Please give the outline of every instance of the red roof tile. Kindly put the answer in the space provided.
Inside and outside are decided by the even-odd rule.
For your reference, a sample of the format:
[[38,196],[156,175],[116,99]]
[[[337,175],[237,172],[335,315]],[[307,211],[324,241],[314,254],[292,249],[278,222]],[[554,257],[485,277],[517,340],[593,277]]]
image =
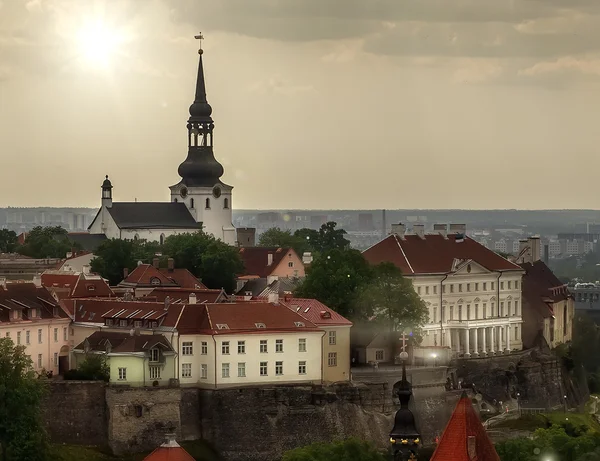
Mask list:
[[[77,273],[67,272],[63,273],[57,272],[46,272],[41,275],[42,285],[48,288],[50,291],[55,292],[59,299],[69,298],[92,297],[112,297],[116,295],[110,288],[108,284],[99,276],[87,276],[82,273]],[[69,293],[65,296],[65,292]]]
[[118,285],[143,286],[155,286],[159,285],[166,286],[177,286],[177,284],[162,273],[152,265],[148,264],[140,264],[128,275],[129,276]]
[[207,287],[197,278],[188,270],[183,268],[178,268],[172,269],[162,268],[158,270],[164,275],[177,284],[180,288],[199,289],[206,289]]
[[[239,275],[248,275],[260,277],[265,277],[269,276],[287,254],[291,253],[295,254],[294,250],[290,248],[250,247],[242,247],[239,251],[241,257],[244,264],[245,269],[244,273]],[[268,265],[269,254],[273,254],[273,260],[272,264]]]
[[142,299],[152,299],[163,303],[167,296],[169,297],[172,303],[178,303],[180,302],[187,303],[191,294],[196,294],[197,303],[213,303],[218,302],[225,297],[223,290],[219,289],[200,289],[178,288],[179,287],[169,288],[155,288]]
[[470,238],[465,236],[463,241],[458,241],[453,233],[446,238],[438,234],[426,235],[422,237],[415,235],[406,235],[402,238],[393,234],[363,252],[365,259],[372,264],[378,264],[384,262],[390,262],[396,265],[406,275],[450,272],[456,260],[466,261],[471,260],[492,271],[522,270],[519,266],[509,261]]
[[465,393],[463,393],[446,427],[438,445],[430,461],[501,461],[494,448],[494,446],[489,437],[473,407],[471,401]]
[[[59,305],[46,288],[42,287],[37,287],[32,283],[7,283],[6,288],[0,287],[0,322],[8,322],[12,321],[10,315],[13,310],[19,310],[22,314],[21,321],[34,321],[39,319],[68,318],[67,314]],[[36,317],[29,318],[31,308],[36,310]],[[57,310],[53,309],[58,306]]]
[[145,458],[144,457],[144,461],[195,461],[195,459],[190,455],[181,447],[176,443],[176,442],[172,441],[162,445]]
[[283,304],[307,320],[318,326],[338,326],[345,325],[352,326],[353,323],[341,315],[315,299],[291,298],[284,298]]

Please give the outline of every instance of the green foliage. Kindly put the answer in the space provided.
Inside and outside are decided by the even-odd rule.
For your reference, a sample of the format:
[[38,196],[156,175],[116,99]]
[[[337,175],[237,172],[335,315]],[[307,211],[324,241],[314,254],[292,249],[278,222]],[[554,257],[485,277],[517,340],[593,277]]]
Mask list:
[[64,374],[64,380],[81,380],[104,381],[108,382],[110,378],[110,369],[107,363],[104,355],[94,354],[88,354],[76,370],[70,370]]
[[14,231],[5,229],[0,229],[0,253],[10,253],[14,252],[18,245],[18,236]]
[[356,439],[348,439],[348,440],[329,443],[317,443],[304,447],[294,449],[285,453],[281,461],[386,461],[387,458],[370,443]]
[[202,232],[191,233],[168,236],[164,243],[163,253],[173,258],[177,267],[185,268],[201,279],[204,284],[210,288],[223,288],[229,293],[234,292],[236,285],[236,275],[243,271],[243,264],[238,251],[235,247],[230,246],[215,238]]
[[334,249],[324,253],[311,264],[307,271],[307,275],[304,281],[298,288],[294,294],[299,297],[315,298],[346,317],[356,319],[366,318],[367,313],[357,309],[355,301],[359,288],[372,280],[373,271],[360,252],[352,249],[343,250]]
[[47,454],[48,443],[41,416],[41,402],[46,390],[45,381],[38,378],[33,370],[31,361],[25,353],[25,346],[15,346],[10,338],[0,338],[0,430],[1,460],[6,461],[44,461],[48,459]]
[[401,331],[408,327],[417,332],[428,320],[428,310],[424,302],[416,293],[410,280],[404,278],[400,270],[393,264],[388,262],[380,264],[374,268],[373,278],[360,289],[358,294],[357,303],[360,311],[371,317],[377,322],[388,327],[390,331]]
[[45,227],[37,226],[29,232],[23,245],[18,247],[17,250],[20,254],[34,258],[64,258],[68,252],[74,249],[81,249],[80,245],[68,240],[67,231],[60,226],[52,227]]
[[117,285],[123,278],[123,272],[126,267],[131,272],[137,265],[138,261],[150,263],[155,254],[160,251],[160,245],[155,242],[147,242],[143,240],[133,240],[112,239],[104,241],[94,252],[95,257],[90,263],[92,271],[99,274],[108,280],[110,285]]
[[322,225],[318,231],[306,228],[297,230],[293,233],[289,230],[282,230],[278,227],[269,229],[262,234],[259,239],[259,246],[272,247],[292,247],[300,257],[306,252],[311,252],[317,255],[336,249],[343,250],[350,248],[348,240],[344,236],[347,232],[342,229],[336,229],[338,223],[332,222],[328,222]]
[[336,229],[337,223],[331,221],[322,225],[315,235],[309,235],[312,249],[317,253],[323,253],[334,250],[345,250],[350,248],[350,243],[344,236],[347,232],[342,229]]
[[297,235],[301,231],[297,231],[293,235],[290,230],[283,230],[277,227],[275,227],[267,230],[260,235],[258,245],[265,247],[292,247],[300,257],[306,251],[310,251],[307,239]]

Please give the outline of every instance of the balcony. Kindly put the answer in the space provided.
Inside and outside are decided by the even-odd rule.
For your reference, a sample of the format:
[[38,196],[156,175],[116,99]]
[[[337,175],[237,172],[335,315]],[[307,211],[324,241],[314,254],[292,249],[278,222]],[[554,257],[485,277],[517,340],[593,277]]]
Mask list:
[[509,323],[522,323],[522,317],[520,316],[510,315],[512,316],[500,317],[489,317],[485,319],[471,319],[467,320],[465,319],[459,320],[457,319],[449,320],[444,324],[444,328],[480,328],[498,326],[503,326]]

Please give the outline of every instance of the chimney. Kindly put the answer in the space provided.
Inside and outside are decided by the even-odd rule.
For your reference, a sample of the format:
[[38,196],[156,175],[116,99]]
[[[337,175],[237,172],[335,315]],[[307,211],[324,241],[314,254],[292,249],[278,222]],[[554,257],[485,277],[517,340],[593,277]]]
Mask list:
[[154,257],[152,261],[152,265],[157,269],[159,268],[159,259],[158,257]]
[[445,238],[447,238],[447,224],[434,224],[433,228],[434,232],[440,235]]
[[540,251],[541,245],[539,236],[532,236],[534,237],[529,237],[528,241],[528,245],[530,249],[531,255],[531,262],[533,263],[539,260],[540,258]]
[[167,263],[168,261],[168,271],[170,272],[174,271],[174,259],[169,257]]
[[405,225],[401,223],[397,223],[399,224],[392,224],[391,233],[391,234],[396,235],[401,238],[404,238],[405,233],[406,229]]
[[267,258],[267,266],[271,266],[273,263],[273,253],[268,253]]
[[291,291],[285,291],[284,294],[284,301],[286,302],[290,302],[293,296]]
[[279,302],[279,294],[277,293],[269,293],[268,296],[268,301],[269,303],[278,304]]
[[160,447],[171,448],[177,448],[181,446],[176,442],[176,434],[172,433],[167,433],[165,439],[165,443]]
[[67,252],[66,254],[66,258],[69,259],[73,257],[73,252]]
[[547,264],[549,263],[549,245],[547,244],[545,245],[544,246],[544,251],[543,255],[544,263]]
[[123,277],[124,281],[128,276],[129,274],[129,270],[126,266],[123,270]]
[[195,293],[191,293],[189,296],[189,300],[188,303],[191,304],[196,304],[197,302],[197,297]]
[[449,233],[452,234],[461,234],[464,236],[466,233],[466,224],[450,224],[449,227]]
[[33,278],[33,284],[38,288],[42,287],[41,276],[40,274],[35,274]]
[[170,297],[168,296],[167,295],[164,301],[164,309],[166,312],[169,308],[170,304]]
[[83,270],[83,274],[85,275],[89,275],[90,273],[90,265],[83,265],[82,270]]
[[386,238],[387,234],[387,226],[386,209],[382,210],[382,233],[381,237],[382,239]]
[[423,239],[425,238],[425,225],[423,224],[414,224],[413,226],[413,230],[415,234],[419,237]]
[[6,289],[6,284],[7,280],[6,277],[0,277],[0,287],[4,289]]

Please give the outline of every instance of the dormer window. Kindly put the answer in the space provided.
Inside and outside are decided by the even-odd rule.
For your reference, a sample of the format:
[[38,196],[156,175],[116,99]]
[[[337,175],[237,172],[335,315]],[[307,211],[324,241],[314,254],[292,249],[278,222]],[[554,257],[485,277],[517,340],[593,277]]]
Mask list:
[[298,327],[305,327],[305,324],[302,322],[294,322],[295,326]]
[[105,325],[108,326],[112,326],[113,324],[113,320],[111,319],[105,319]]
[[265,329],[266,327],[267,326],[263,323],[255,323],[256,328],[261,329]]
[[153,285],[159,285],[161,284],[160,279],[156,277],[152,277],[150,280],[150,283]]
[[22,311],[19,309],[13,311],[13,315],[12,316],[13,320],[21,320],[22,318]]
[[57,307],[53,307],[53,316],[55,317],[59,317],[59,308]]
[[229,329],[228,325],[226,324],[216,324],[218,330],[224,330]]
[[88,292],[89,290],[90,292],[95,291],[95,286],[93,285],[88,285],[87,288]]
[[159,362],[160,354],[160,352],[158,348],[153,348],[149,350],[150,354],[150,362]]
[[32,318],[36,318],[37,316],[37,309],[33,308],[29,309],[29,317]]
[[120,324],[121,327],[127,327],[127,320],[125,319],[121,319],[119,324]]

